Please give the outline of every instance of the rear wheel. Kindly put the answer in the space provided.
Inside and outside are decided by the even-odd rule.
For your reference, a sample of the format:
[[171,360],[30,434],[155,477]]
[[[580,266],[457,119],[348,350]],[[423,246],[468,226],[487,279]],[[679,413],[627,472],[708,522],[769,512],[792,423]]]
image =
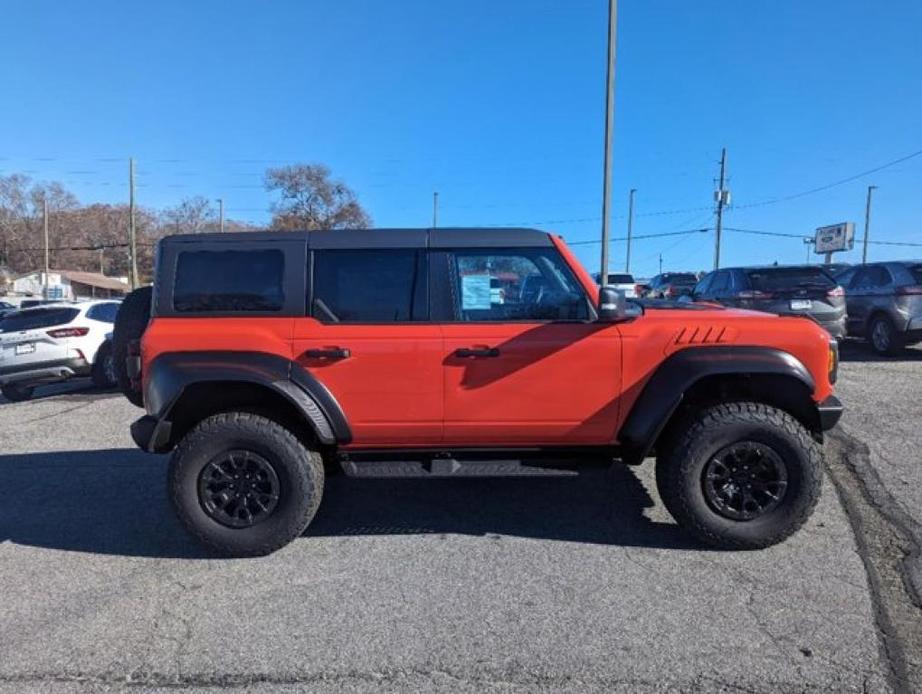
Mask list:
[[119,389],[129,401],[139,407],[143,406],[143,398],[138,384],[133,383],[128,374],[126,360],[128,356],[130,343],[140,340],[150,319],[152,296],[152,287],[148,286],[134,290],[125,297],[119,309],[113,330],[112,349],[112,356],[117,385]]
[[237,412],[215,415],[201,422],[183,438],[173,455],[169,470],[169,496],[183,525],[202,543],[224,556],[245,557],[266,555],[286,545],[301,534],[313,518],[320,504],[324,483],[324,467],[320,453],[306,448],[294,434],[274,421],[255,414]]
[[11,384],[0,388],[0,392],[5,398],[11,402],[19,402],[29,400],[32,396],[34,391],[34,387],[20,386]]
[[869,343],[875,353],[885,356],[893,356],[899,353],[905,347],[903,338],[896,329],[891,320],[886,315],[880,314],[872,319],[868,329]]
[[662,501],[681,527],[708,544],[731,549],[755,549],[773,545],[784,540],[800,528],[813,511],[820,494],[822,474],[822,453],[820,447],[803,426],[786,412],[760,403],[742,402],[710,407],[683,425],[657,459],[656,482]]
[[91,371],[91,378],[95,387],[102,389],[108,389],[114,387],[117,382],[117,377],[115,372],[112,345],[111,341],[106,340],[100,347],[97,353],[96,358]]

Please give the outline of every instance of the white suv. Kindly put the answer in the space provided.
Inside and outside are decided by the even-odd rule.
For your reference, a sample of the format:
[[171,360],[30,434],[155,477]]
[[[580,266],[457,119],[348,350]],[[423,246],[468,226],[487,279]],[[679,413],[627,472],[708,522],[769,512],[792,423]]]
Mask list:
[[36,385],[61,381],[76,376],[90,375],[97,386],[110,388],[114,383],[114,372],[112,367],[110,334],[120,304],[113,300],[50,304],[9,313],[0,320],[0,391],[10,401],[29,400]]

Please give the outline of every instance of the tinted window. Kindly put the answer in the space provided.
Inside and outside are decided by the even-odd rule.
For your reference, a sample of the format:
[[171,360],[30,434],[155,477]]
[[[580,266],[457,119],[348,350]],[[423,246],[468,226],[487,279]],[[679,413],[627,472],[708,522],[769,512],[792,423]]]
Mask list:
[[709,273],[703,278],[699,281],[694,290],[695,295],[702,295],[708,293],[710,285],[714,277],[714,273]]
[[173,300],[174,310],[178,312],[264,312],[281,311],[284,301],[283,281],[284,273],[284,254],[280,249],[267,250],[229,251],[183,251],[178,254]]
[[727,292],[730,286],[730,277],[729,273],[725,271],[722,271],[715,274],[709,289],[709,293],[713,295],[720,295]]
[[746,271],[752,289],[765,292],[796,288],[830,288],[836,285],[835,280],[821,268],[809,267],[777,268],[766,268]]
[[915,283],[922,285],[922,265],[915,265],[913,266],[907,266],[907,269],[910,273]]
[[452,260],[455,288],[456,314],[462,321],[583,320],[590,316],[584,292],[556,251],[549,249],[524,249],[504,250],[458,250],[452,254]]
[[364,250],[323,250],[314,252],[313,273],[312,315],[323,322],[366,322],[373,323],[423,320],[427,319],[427,279],[424,267],[424,253],[414,249]]
[[119,304],[115,303],[106,303],[92,306],[87,312],[87,317],[93,320],[110,323],[114,323],[118,312]]
[[38,308],[18,312],[10,315],[0,321],[0,332],[16,332],[67,324],[79,314],[79,310],[74,308]]
[[884,266],[866,266],[858,270],[850,286],[859,289],[870,289],[884,287],[892,281],[889,271]]
[[694,286],[697,282],[697,277],[691,273],[670,273],[663,275],[665,283],[686,286]]
[[634,280],[633,276],[629,274],[614,274],[610,273],[608,276],[608,283],[613,285],[618,284],[633,284]]

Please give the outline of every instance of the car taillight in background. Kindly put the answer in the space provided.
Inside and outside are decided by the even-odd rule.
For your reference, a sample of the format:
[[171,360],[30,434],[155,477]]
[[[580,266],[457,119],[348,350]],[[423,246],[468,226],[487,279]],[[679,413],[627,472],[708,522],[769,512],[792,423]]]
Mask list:
[[832,298],[845,297],[845,291],[842,286],[837,286],[828,290],[826,294],[827,297]]
[[736,293],[736,297],[739,299],[773,299],[775,296],[771,293],[758,290],[742,290]]
[[832,385],[836,383],[839,360],[839,348],[838,343],[835,339],[829,342],[828,365],[828,373],[829,381]]
[[896,287],[896,295],[922,295],[922,285],[911,285],[907,286]]
[[60,328],[46,331],[48,335],[54,338],[58,338],[79,337],[87,335],[89,331],[89,328],[81,327],[71,327],[69,328]]

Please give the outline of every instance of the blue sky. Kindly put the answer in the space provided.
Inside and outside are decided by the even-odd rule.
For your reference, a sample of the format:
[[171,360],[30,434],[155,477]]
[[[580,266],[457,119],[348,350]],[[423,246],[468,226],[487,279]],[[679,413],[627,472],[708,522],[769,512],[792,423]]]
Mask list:
[[[65,182],[83,202],[127,200],[127,156],[138,160],[139,203],[161,208],[193,195],[225,199],[228,216],[264,224],[269,200],[260,183],[266,166],[301,161],[325,163],[354,189],[379,226],[427,226],[431,219],[432,191],[439,190],[441,225],[529,225],[559,232],[570,242],[589,242],[599,237],[607,1],[603,0],[314,0],[259,2],[122,2],[63,3],[40,0],[4,0],[0,32],[0,171]],[[613,234],[624,235],[628,190],[637,187],[635,233],[641,235],[712,226],[712,192],[721,146],[727,147],[734,206],[725,217],[726,226],[810,235],[816,226],[852,219],[862,228],[866,185],[876,184],[872,239],[921,242],[922,156],[826,191],[762,206],[744,206],[810,190],[922,150],[922,53],[919,49],[922,4],[915,0],[718,1],[714,0],[620,0],[613,192]],[[710,269],[713,233],[637,240],[631,270],[648,275],[656,271],[660,252],[666,269]],[[727,232],[723,264],[804,260],[802,241]],[[921,256],[922,248],[873,246],[871,258]],[[598,268],[598,243],[575,247],[590,269]],[[612,247],[612,270],[623,265],[624,243]],[[859,251],[836,258],[857,260]]]

